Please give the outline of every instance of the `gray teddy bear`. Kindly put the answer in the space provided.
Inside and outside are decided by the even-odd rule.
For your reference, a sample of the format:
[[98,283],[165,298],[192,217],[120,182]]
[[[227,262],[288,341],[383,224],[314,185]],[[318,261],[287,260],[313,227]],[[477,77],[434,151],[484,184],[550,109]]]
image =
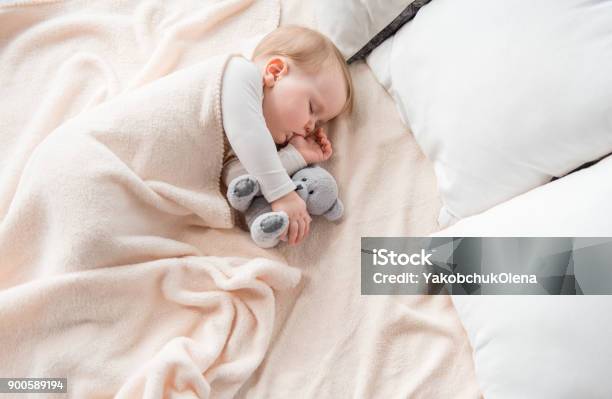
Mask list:
[[[228,186],[227,197],[231,206],[238,211],[243,212],[253,240],[257,245],[263,248],[270,248],[276,246],[280,240],[281,235],[287,227],[289,222],[288,216],[283,212],[273,212],[271,206],[262,195],[259,184],[255,178],[249,175],[242,175],[232,180]],[[308,166],[298,171],[291,177],[296,186],[296,192],[305,202],[310,215],[322,215],[330,221],[338,220],[343,214],[343,205],[338,196],[338,188],[335,179],[324,169],[318,166]]]

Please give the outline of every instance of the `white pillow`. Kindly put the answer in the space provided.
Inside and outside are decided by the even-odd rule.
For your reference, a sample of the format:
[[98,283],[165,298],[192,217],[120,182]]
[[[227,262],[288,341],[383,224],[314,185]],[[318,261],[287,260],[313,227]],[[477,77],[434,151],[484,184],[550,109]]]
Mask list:
[[324,0],[318,0],[314,3],[317,17],[317,28],[334,42],[346,59],[354,55],[390,23],[409,5],[416,0],[336,0],[332,1]]
[[390,93],[392,93],[392,81],[390,65],[391,54],[393,47],[393,42],[395,35],[391,36],[374,49],[366,58],[366,62],[372,71],[375,77],[382,86]]
[[473,347],[476,374],[484,397],[488,399],[545,399],[576,398],[605,399],[612,398],[612,380],[610,376],[610,361],[612,357],[612,314],[609,310],[612,306],[612,296],[492,296],[452,296],[453,301]]
[[594,165],[537,188],[492,208],[480,214],[463,219],[447,229],[433,234],[437,236],[450,237],[473,236],[507,236],[511,237],[532,236],[555,237],[612,237],[612,155]]
[[405,121],[410,127],[424,152],[433,162],[444,207],[439,218],[441,225],[447,225],[459,218],[473,215],[549,181],[554,176],[561,176],[583,164],[612,152],[612,1],[554,0],[435,0],[421,9],[415,19],[401,28],[394,36],[390,67],[392,83],[391,92]]
[[[453,301],[473,347],[476,373],[485,397],[489,399],[506,398],[540,399],[575,398],[612,398],[612,381],[609,377],[612,354],[612,311],[612,296],[594,295],[587,296],[452,296]],[[483,236],[580,236],[584,237],[597,236],[612,237],[612,156],[595,165],[535,189],[478,215],[466,218],[433,236],[446,237]],[[581,284],[601,284],[601,281],[589,281],[591,274],[586,263],[575,257],[575,273]],[[612,279],[610,268],[599,270],[600,278]]]

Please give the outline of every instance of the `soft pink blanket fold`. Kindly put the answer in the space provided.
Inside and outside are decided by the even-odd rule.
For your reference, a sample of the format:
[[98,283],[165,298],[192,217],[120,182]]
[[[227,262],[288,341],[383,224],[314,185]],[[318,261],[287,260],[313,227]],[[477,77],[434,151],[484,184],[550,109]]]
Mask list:
[[275,321],[277,292],[296,286],[300,278],[299,271],[273,259],[232,228],[231,211],[219,188],[223,151],[220,99],[221,76],[228,57],[216,55],[237,51],[237,34],[249,37],[272,30],[278,22],[278,4],[274,1],[215,1],[217,2],[108,1],[24,2],[0,8],[1,151],[0,176],[0,353],[0,377],[68,377],[68,398],[231,398],[261,362],[267,350]]
[[[188,257],[180,259],[167,259],[122,267],[97,269],[45,279],[0,292],[0,315],[4,323],[0,331],[0,347],[3,353],[0,371],[2,376],[68,377],[68,395],[53,395],[59,397],[90,398],[210,398],[231,398],[262,360],[269,343],[271,326],[274,322],[274,290],[282,290],[296,283],[299,275],[285,265],[260,258],[249,261],[243,258]],[[31,398],[42,397],[32,393]]]
[[181,241],[182,232],[191,227],[232,228],[232,217],[229,206],[219,189],[224,147],[219,99],[222,74],[229,56],[220,56],[174,73],[136,90],[123,94],[69,120],[52,132],[37,146],[28,159],[10,206],[0,225],[0,288],[59,273],[102,267],[118,266],[160,259],[202,254],[201,250]]

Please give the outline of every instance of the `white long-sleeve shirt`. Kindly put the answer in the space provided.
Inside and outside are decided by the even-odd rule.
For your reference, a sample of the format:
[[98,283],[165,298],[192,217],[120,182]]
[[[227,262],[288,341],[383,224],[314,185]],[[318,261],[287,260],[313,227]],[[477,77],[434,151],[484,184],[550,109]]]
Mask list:
[[256,178],[260,184],[263,194],[267,201],[271,202],[293,191],[296,187],[289,175],[306,166],[306,163],[301,155],[293,146],[289,145],[278,151],[265,122],[262,105],[263,97],[263,82],[262,77],[255,64],[242,57],[232,57],[228,63],[223,77],[221,105],[224,129],[231,149],[223,167],[223,181],[227,185],[237,176],[248,173]]

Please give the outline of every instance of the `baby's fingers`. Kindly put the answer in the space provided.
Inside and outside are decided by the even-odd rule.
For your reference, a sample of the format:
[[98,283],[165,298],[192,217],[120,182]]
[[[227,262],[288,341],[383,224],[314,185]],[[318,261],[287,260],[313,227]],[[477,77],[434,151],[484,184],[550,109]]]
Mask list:
[[323,127],[316,129],[315,134],[316,140],[319,141],[327,137],[327,135],[324,128]]
[[298,222],[294,220],[295,221],[291,221],[289,228],[289,243],[290,245],[294,245],[298,236],[299,230],[299,226]]
[[305,237],[306,229],[306,222],[305,220],[301,220],[299,223],[299,230],[298,235],[296,240],[296,244],[300,243],[304,238]]
[[333,152],[332,146],[330,142],[328,141],[327,141],[321,145],[321,147],[325,160],[329,159],[331,156]]
[[304,237],[308,236],[310,228],[310,224],[312,220],[312,219],[309,214],[305,221],[305,228]]

